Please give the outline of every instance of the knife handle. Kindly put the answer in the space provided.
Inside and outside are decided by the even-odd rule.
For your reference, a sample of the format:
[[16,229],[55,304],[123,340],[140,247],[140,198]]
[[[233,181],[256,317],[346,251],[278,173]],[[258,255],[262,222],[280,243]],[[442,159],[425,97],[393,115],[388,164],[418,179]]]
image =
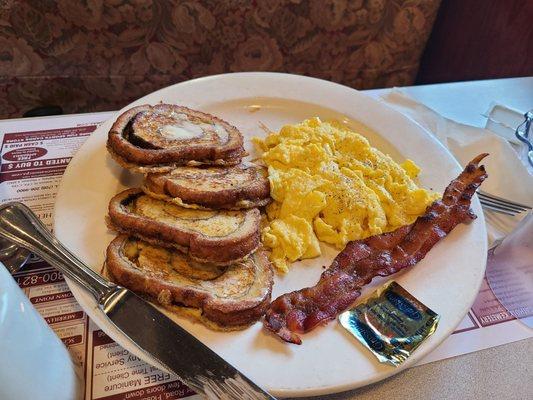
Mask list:
[[95,272],[80,260],[59,242],[29,208],[20,202],[11,202],[0,206],[0,235],[20,246],[36,254],[60,271],[65,275],[87,289],[99,300],[116,289],[117,285],[110,282]]

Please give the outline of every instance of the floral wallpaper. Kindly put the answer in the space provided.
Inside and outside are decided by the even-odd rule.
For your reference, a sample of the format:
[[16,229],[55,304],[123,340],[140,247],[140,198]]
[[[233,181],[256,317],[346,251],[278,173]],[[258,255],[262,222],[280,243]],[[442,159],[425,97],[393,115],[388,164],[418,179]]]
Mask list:
[[59,105],[68,113],[118,109],[135,99],[162,87],[196,77],[234,71],[281,71],[318,77],[361,89],[409,84],[413,82],[424,46],[432,27],[440,0],[192,0],[186,1],[152,0],[0,0],[0,118],[15,117],[34,107],[44,105]]

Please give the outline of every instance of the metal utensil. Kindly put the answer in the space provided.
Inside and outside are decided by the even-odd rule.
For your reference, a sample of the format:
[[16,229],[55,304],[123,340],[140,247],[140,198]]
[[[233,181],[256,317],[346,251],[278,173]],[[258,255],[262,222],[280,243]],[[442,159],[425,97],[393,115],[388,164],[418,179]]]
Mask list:
[[513,216],[522,212],[525,212],[532,209],[530,206],[514,202],[513,201],[496,196],[490,194],[482,191],[477,191],[478,195],[483,208],[493,211]]
[[60,243],[46,228],[30,209],[21,203],[13,202],[0,206],[0,236],[38,255],[87,290],[96,298],[99,308],[119,330],[132,340],[140,349],[151,355],[167,368],[172,371],[188,386],[212,399],[245,399],[252,400],[275,399],[202,343],[147,302],[127,289],[108,281],[86,265]]
[[10,273],[13,274],[18,271],[24,266],[31,256],[31,252],[24,248],[20,247],[12,242],[1,237],[0,238],[0,262],[3,263]]

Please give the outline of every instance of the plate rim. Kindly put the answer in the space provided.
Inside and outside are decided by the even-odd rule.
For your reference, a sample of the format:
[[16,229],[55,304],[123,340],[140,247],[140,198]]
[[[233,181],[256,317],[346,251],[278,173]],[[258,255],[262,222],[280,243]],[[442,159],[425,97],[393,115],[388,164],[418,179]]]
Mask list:
[[[366,101],[377,103],[406,122],[417,127],[417,131],[431,141],[442,152],[446,153],[451,162],[455,164],[456,169],[460,170],[461,168],[457,160],[445,146],[439,141],[426,129],[408,116],[376,99],[352,88],[336,83],[316,78],[284,73],[266,72],[239,72],[206,76],[174,84],[145,95],[115,112],[99,126],[104,126],[125,110],[143,102],[154,102],[143,100],[149,97],[157,96],[167,92],[172,92],[177,87],[190,85],[222,79],[241,79],[239,78],[305,80],[337,90],[349,91],[354,93],[347,96],[364,96]],[[298,397],[309,396],[317,396],[342,392],[365,386],[385,379],[413,365],[440,345],[456,328],[468,312],[476,297],[483,280],[487,251],[486,226],[483,214],[478,212],[481,226],[479,227],[482,237],[482,251],[483,270],[481,274],[475,291],[471,292],[467,302],[469,305],[451,328],[446,330],[440,339],[429,346],[424,346],[408,360],[398,368],[392,369],[387,373],[377,373],[363,382],[359,381],[345,384],[316,386],[312,388],[296,389],[270,389],[273,394],[283,397],[292,396]],[[162,367],[152,357],[144,352],[129,340],[125,343],[121,340],[116,340],[114,335],[118,331],[113,325],[108,324],[104,327],[97,325],[101,329],[120,345],[124,347],[134,348],[147,357],[143,357],[149,363]],[[69,279],[65,278],[69,287],[80,306],[94,322],[92,314],[97,311],[79,301],[79,297],[84,290],[77,284]],[[65,180],[62,178],[58,189],[56,201],[54,205],[54,230],[57,231],[58,221],[57,207]],[[476,195],[473,202],[472,207],[477,211],[482,211]],[[87,140],[80,148],[67,167],[64,176],[78,153],[82,153]]]

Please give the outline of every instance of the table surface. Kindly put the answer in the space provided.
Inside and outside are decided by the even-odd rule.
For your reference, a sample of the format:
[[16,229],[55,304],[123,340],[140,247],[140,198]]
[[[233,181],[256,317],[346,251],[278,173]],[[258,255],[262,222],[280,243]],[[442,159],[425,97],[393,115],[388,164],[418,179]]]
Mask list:
[[[356,400],[385,399],[389,400],[434,399],[514,399],[519,400],[533,399],[533,339],[528,339],[412,368],[381,382],[356,390],[329,396],[321,397],[328,400]],[[521,112],[533,109],[533,77],[462,82],[407,87],[401,89],[406,94],[436,111],[446,117],[462,123],[480,127],[484,127],[486,120],[483,115],[489,108],[492,102],[500,103]],[[384,93],[390,89],[381,89],[366,91],[374,97]]]
[[[412,368],[383,381],[357,390],[321,397],[327,400],[412,399],[533,399],[533,338],[500,346]],[[486,119],[482,116],[494,101],[522,112],[533,109],[533,77],[461,82],[407,87],[401,89],[406,94],[446,117],[462,123],[480,127],[484,127]],[[365,92],[374,98],[385,93],[391,89],[378,89]]]

